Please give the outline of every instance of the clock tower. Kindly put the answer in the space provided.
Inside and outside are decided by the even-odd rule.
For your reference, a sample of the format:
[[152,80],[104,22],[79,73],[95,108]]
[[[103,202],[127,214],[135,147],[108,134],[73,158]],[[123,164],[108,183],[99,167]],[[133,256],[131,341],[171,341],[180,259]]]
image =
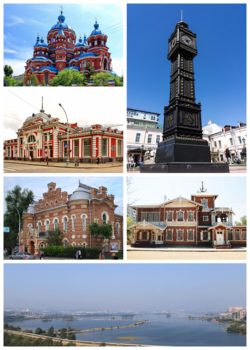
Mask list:
[[167,58],[171,61],[170,86],[170,90],[169,105],[164,107],[164,114],[163,139],[158,145],[155,160],[155,164],[150,166],[145,164],[141,168],[142,172],[229,172],[228,164],[221,164],[211,163],[210,148],[207,141],[202,139],[201,106],[201,102],[196,103],[195,92],[195,85],[193,60],[198,53],[197,49],[196,34],[190,30],[188,24],[182,20],[176,24],[175,28],[168,41],[168,54]]

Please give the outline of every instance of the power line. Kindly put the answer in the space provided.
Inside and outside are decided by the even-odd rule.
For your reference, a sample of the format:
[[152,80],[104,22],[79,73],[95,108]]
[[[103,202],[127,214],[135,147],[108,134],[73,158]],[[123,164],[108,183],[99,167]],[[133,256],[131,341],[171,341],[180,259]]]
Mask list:
[[119,29],[113,32],[107,34],[110,35],[121,30],[123,30],[123,28]]
[[39,109],[35,107],[26,101],[24,100],[20,97],[13,93],[12,91],[8,90],[8,91],[23,101],[32,107],[39,111]]
[[108,29],[118,25],[122,23],[124,23],[122,22],[124,21],[120,22],[116,24],[111,26],[104,29],[103,31],[106,31]]
[[19,121],[23,121],[22,120],[12,117],[5,115],[3,116],[14,119]]
[[114,28],[111,29],[105,32],[105,33],[109,33],[108,34],[113,31],[115,31],[115,30],[123,27],[123,24],[119,25],[118,27]]

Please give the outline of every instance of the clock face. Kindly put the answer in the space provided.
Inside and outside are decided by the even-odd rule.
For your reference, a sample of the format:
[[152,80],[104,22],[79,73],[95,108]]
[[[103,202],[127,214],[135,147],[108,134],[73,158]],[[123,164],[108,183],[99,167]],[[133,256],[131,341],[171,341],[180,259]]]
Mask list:
[[193,42],[191,38],[186,35],[185,34],[182,38],[183,41],[186,45],[191,46],[193,45]]
[[177,39],[176,37],[172,39],[174,40],[171,41],[171,48],[173,48],[175,46]]

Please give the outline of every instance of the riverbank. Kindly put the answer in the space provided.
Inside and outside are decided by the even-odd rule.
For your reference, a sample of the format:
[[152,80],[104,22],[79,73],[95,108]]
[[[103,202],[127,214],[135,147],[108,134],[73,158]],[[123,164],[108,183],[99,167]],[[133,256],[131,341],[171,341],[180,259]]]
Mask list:
[[[124,343],[115,343],[97,342],[91,341],[73,340],[63,339],[52,337],[42,335],[38,335],[29,333],[25,333],[16,331],[5,330],[4,333],[11,333],[23,336],[23,337],[32,338],[45,339],[43,340],[50,339],[54,341],[52,342],[62,342],[63,345],[71,344],[75,344],[75,346],[85,346],[87,347],[92,346],[90,347],[99,346],[123,346],[136,347],[140,346],[147,347],[147,345],[130,344]],[[18,346],[18,344],[15,345]]]

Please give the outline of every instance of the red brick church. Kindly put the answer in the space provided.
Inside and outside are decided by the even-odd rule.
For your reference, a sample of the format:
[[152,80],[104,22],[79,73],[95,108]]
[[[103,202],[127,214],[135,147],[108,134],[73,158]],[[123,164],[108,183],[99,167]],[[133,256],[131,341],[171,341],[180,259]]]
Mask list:
[[87,38],[85,34],[82,39],[81,33],[77,43],[76,35],[72,27],[65,22],[65,17],[62,10],[57,22],[57,23],[53,25],[49,31],[45,40],[43,37],[38,35],[34,46],[33,57],[26,61],[25,74],[24,74],[26,85],[30,85],[31,83],[30,79],[32,74],[38,78],[40,84],[44,83],[46,85],[61,71],[65,69],[75,70],[82,73],[86,73],[86,68],[88,64],[98,72],[107,72],[113,75],[117,75],[112,70],[111,65],[112,61],[107,44],[108,37],[99,29],[99,25],[96,20],[94,24],[94,29]]
[[[78,188],[71,194],[68,193],[60,188],[56,188],[56,183],[52,182],[47,185],[49,189],[43,194],[43,198],[28,207],[28,211],[23,216],[23,233],[21,239],[21,249],[23,252],[26,246],[28,253],[34,254],[37,258],[41,249],[47,246],[46,239],[48,231],[52,231],[59,227],[61,234],[62,242],[63,246],[95,247],[103,248],[105,252],[123,251],[123,217],[114,212],[117,207],[114,203],[114,195],[107,193],[107,188],[101,186],[97,189],[86,185],[79,182]],[[105,224],[111,224],[113,229],[113,234],[110,240],[102,240],[90,235],[89,224],[96,222],[100,225]]]
[[246,246],[246,226],[235,226],[233,223],[233,217],[234,213],[232,208],[224,207],[216,207],[215,201],[218,195],[210,193],[203,189],[203,183],[200,191],[191,195],[191,199],[180,197],[155,205],[132,205],[131,208],[137,211],[137,222],[128,228],[132,233],[130,237],[132,245],[140,247],[147,246],[192,245],[207,246],[219,248],[239,245]]

